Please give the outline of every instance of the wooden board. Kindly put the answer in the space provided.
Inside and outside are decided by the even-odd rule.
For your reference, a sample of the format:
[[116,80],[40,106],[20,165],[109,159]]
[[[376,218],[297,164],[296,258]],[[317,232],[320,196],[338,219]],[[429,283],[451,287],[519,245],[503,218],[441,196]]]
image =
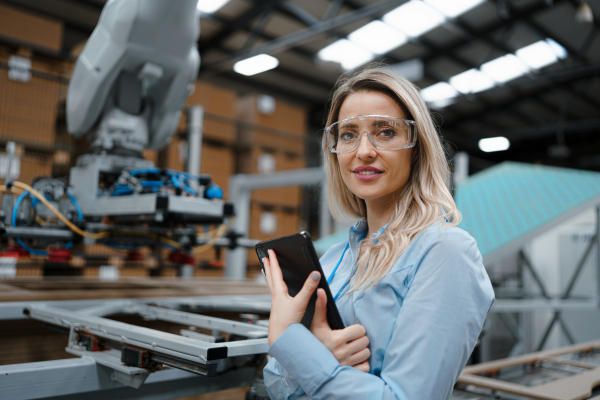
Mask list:
[[[588,399],[593,390],[600,382],[600,365],[588,364],[559,357],[568,354],[600,349],[600,341],[592,341],[552,350],[532,353],[520,356],[473,365],[465,367],[456,383],[479,387],[527,397],[532,399],[545,400],[573,400]],[[492,377],[502,369],[521,365],[525,366],[538,362],[546,362],[567,365],[587,369],[582,373],[535,386],[528,386],[496,379]]]
[[191,279],[165,278],[122,277],[117,282],[103,282],[94,277],[43,277],[19,278],[1,281],[0,302],[17,301],[40,301],[63,300],[127,298],[160,297],[185,296],[259,294],[269,294],[268,287],[254,282],[237,282],[225,280],[224,278],[203,276]]

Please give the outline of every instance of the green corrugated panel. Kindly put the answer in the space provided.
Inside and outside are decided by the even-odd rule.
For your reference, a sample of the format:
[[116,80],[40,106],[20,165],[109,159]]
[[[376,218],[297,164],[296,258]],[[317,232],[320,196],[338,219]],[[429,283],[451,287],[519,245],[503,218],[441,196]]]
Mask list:
[[600,196],[600,173],[562,168],[511,162],[504,162],[474,175],[456,188],[456,203],[463,216],[463,220],[459,226],[468,232],[476,239],[481,253],[484,257],[548,223],[566,213]]

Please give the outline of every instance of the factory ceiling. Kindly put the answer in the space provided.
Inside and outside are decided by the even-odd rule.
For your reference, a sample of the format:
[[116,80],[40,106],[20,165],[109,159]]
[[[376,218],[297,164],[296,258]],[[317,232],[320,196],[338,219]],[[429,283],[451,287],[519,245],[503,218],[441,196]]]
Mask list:
[[[340,63],[333,62],[321,50],[341,40],[356,57],[363,54],[365,62],[382,63],[411,79],[428,99],[450,153],[463,150],[471,154],[471,173],[505,160],[600,170],[600,0],[471,0],[476,6],[457,15],[442,9],[445,0],[423,0],[430,6],[437,6],[438,22],[433,16],[420,22],[401,16],[395,21],[391,11],[420,0],[387,0],[230,0],[216,12],[201,16],[201,33],[198,45],[202,60],[199,77],[244,92],[258,91],[305,106],[310,110],[312,133],[316,135],[323,128],[327,97],[343,70]],[[68,51],[88,38],[97,23],[105,0],[0,0],[0,2],[61,20],[65,25],[64,50]],[[350,34],[373,21],[383,21],[406,33],[397,47],[367,51],[356,46],[356,36],[346,41]],[[280,64],[275,68],[250,77],[233,71],[233,63],[263,53],[276,57]],[[486,154],[478,146],[479,139],[502,136],[510,139],[510,149]],[[554,51],[552,58],[545,61],[543,53],[526,53],[536,47]],[[513,71],[511,62],[519,58],[522,71]],[[371,43],[382,44],[378,38]]]

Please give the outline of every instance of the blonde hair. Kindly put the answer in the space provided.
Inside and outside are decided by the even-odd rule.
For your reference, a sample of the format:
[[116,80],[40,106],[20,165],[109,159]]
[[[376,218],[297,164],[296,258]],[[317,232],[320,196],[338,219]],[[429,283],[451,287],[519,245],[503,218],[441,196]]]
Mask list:
[[[408,114],[407,118],[415,119],[417,126],[417,140],[414,149],[415,154],[408,182],[401,195],[395,199],[388,227],[376,240],[369,237],[365,238],[366,249],[361,254],[349,293],[364,289],[368,290],[389,273],[395,262],[420,233],[437,221],[443,220],[449,225],[457,225],[462,218],[447,187],[450,177],[450,172],[441,141],[428,108],[420,96],[417,88],[410,82],[381,67],[367,67],[350,76],[342,76],[338,81],[332,96],[327,122],[327,126],[337,121],[342,104],[348,95],[363,91],[374,91],[386,94],[395,100]],[[328,150],[325,136],[323,136],[322,147],[324,166],[328,181],[328,199],[332,215],[339,221],[356,221],[366,218],[367,213],[365,202],[350,191],[343,181],[336,155]]]

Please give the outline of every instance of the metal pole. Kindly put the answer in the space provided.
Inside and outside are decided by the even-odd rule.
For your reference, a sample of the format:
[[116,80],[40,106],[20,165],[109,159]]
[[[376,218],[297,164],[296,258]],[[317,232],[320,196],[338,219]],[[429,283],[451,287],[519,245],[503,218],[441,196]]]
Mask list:
[[[248,235],[249,228],[251,191],[256,189],[292,186],[314,185],[319,184],[325,179],[325,173],[322,167],[312,167],[314,168],[298,169],[272,173],[258,174],[240,174],[232,176],[229,180],[229,196],[234,205],[235,218],[233,224],[234,231],[244,236]],[[247,259],[248,249],[239,247],[227,252],[224,273],[225,277],[231,279],[246,279]]]
[[328,203],[328,198],[327,183],[328,182],[324,181],[321,187],[320,196],[320,203],[319,226],[319,238],[322,238],[331,234],[332,232],[332,219]]
[[[200,174],[203,128],[204,110],[202,106],[198,105],[193,105],[188,110],[188,147],[187,168],[187,172],[196,176]],[[193,181],[190,182],[191,188],[197,191],[199,187],[198,182]]]

